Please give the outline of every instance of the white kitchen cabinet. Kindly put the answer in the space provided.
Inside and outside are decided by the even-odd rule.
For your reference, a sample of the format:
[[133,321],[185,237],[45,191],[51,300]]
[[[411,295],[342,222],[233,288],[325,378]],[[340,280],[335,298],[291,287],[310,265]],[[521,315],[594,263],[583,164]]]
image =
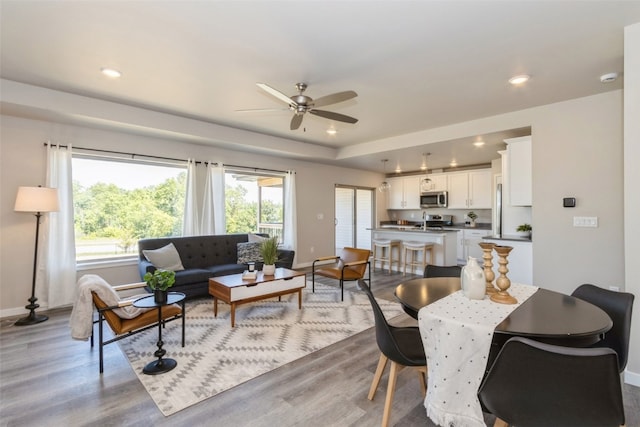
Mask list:
[[465,229],[458,232],[458,250],[457,255],[459,264],[466,264],[467,260],[469,256],[476,258],[482,266],[482,259],[483,253],[482,249],[479,245],[485,236],[489,236],[492,232],[488,230],[473,229]]
[[406,177],[389,178],[387,180],[391,186],[389,192],[387,209],[420,209],[420,181],[423,176],[408,176]]
[[[447,174],[443,173],[438,174],[430,174],[421,177],[420,182],[421,183],[420,188],[421,192],[428,191],[447,191],[448,187],[447,178]],[[422,182],[426,179],[430,180],[425,183]]]
[[458,172],[447,174],[448,182],[448,208],[453,209],[492,209],[492,173],[490,169],[483,169],[466,172]]
[[509,180],[510,202],[512,206],[532,206],[532,155],[531,136],[525,136],[525,137],[506,139],[507,147],[507,151],[509,158]]

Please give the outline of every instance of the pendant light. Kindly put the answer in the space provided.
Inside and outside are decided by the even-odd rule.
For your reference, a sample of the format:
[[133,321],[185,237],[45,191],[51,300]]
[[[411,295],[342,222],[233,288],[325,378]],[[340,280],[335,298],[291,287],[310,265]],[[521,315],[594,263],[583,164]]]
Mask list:
[[428,168],[427,161],[427,157],[431,155],[431,153],[423,153],[422,156],[423,160],[420,169],[425,173],[425,177],[421,179],[420,184],[420,191],[423,192],[433,190],[433,182],[427,174]]
[[[391,185],[385,180],[379,185],[378,190],[381,192],[386,192],[390,189]],[[386,161],[387,163],[388,159],[382,159],[381,161],[383,164],[383,170],[385,174],[385,179],[386,177]]]

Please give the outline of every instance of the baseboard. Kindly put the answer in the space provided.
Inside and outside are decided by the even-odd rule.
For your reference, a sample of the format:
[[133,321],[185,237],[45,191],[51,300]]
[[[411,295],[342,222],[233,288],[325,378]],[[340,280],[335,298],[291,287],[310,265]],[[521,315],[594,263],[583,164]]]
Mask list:
[[[11,317],[24,316],[28,315],[30,312],[23,307],[17,307],[15,308],[0,309],[0,319],[3,319]],[[48,307],[41,305],[36,312],[44,311]]]
[[638,387],[640,387],[640,374],[632,372],[627,368],[624,372],[624,382],[631,385]]

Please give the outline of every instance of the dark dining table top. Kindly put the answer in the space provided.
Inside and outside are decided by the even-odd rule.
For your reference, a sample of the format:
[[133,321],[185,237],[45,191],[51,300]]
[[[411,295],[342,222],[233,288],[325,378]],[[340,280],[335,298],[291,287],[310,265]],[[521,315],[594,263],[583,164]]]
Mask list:
[[[504,339],[514,336],[522,336],[558,345],[566,345],[581,347],[596,343],[613,326],[612,320],[603,310],[583,300],[540,287],[533,295],[518,307],[494,329],[496,334],[504,335]],[[395,291],[395,295],[407,313],[416,319],[421,308],[460,290],[460,277],[439,277],[408,280],[398,285]]]

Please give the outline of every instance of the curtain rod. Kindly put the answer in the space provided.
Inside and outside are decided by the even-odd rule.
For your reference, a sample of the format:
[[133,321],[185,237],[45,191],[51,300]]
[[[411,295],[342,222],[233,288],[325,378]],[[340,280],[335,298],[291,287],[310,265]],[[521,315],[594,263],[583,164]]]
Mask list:
[[[178,161],[187,162],[187,159],[182,159],[158,156],[132,153],[109,150],[90,148],[85,148],[77,146],[72,147],[81,150],[91,151],[103,153],[125,155],[129,156],[133,159],[137,156],[147,158],[163,160]],[[259,168],[236,165],[228,164],[222,164],[223,167],[238,168],[250,170],[256,172],[260,171],[280,173],[286,173],[287,171],[276,170],[272,169]],[[195,164],[212,164],[218,166],[219,162],[195,161]],[[68,148],[68,145],[56,144],[52,144],[44,141],[44,146],[52,145],[56,145],[63,148]],[[293,170],[292,173],[296,173]]]

